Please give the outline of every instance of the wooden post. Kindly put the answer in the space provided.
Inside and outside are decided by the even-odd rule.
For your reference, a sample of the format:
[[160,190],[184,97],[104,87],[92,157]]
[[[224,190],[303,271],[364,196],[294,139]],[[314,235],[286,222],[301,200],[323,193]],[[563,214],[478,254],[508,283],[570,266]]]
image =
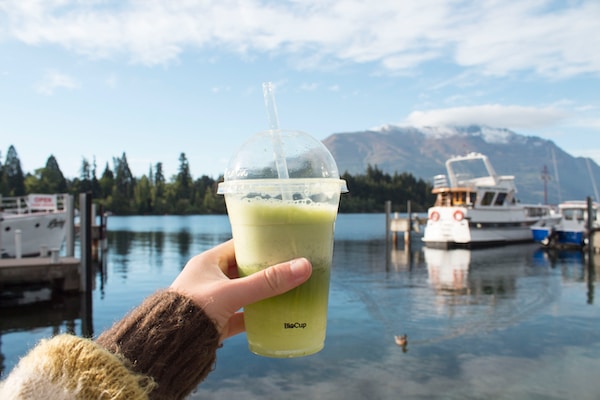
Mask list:
[[391,214],[391,201],[389,200],[385,202],[385,216],[386,220],[385,225],[385,243],[386,265],[386,271],[389,271],[391,259],[389,238],[391,227],[390,212]]
[[409,247],[411,242],[412,218],[411,220],[411,201],[407,199],[407,222],[404,239],[405,239],[405,247]]
[[91,195],[87,193],[81,193],[79,202],[80,208],[80,228],[79,232],[80,238],[80,272],[81,280],[80,289],[84,292],[92,288],[91,263]]
[[15,244],[14,242],[15,248],[15,258],[17,259],[21,259],[22,257],[22,233],[21,229],[16,229],[15,232],[14,238]]
[[74,257],[74,199],[72,195],[67,195],[65,199],[66,217],[67,221],[66,222],[66,257]]
[[593,227],[593,211],[594,213],[593,207],[593,203],[592,199],[589,195],[587,198],[587,216],[586,227],[588,235],[589,243],[591,243],[591,238]]
[[391,228],[390,224],[391,224],[390,218],[391,210],[391,201],[389,200],[385,202],[385,206],[386,223],[385,227],[386,237],[386,243],[389,242],[389,237]]
[[92,210],[92,198],[91,193],[81,193],[79,202],[80,206],[80,245],[81,249],[80,270],[80,291],[82,291],[81,300],[81,305],[82,337],[93,337],[92,312],[92,298],[93,280],[91,252],[92,235],[92,222],[91,218]]

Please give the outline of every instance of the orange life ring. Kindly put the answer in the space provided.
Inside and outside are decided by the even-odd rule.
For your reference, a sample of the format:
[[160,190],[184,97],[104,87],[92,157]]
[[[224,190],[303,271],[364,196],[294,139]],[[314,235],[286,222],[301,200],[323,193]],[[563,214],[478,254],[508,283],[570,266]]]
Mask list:
[[432,221],[438,221],[440,217],[439,213],[436,211],[432,211],[429,217]]
[[457,210],[453,213],[453,217],[455,220],[460,222],[461,221],[464,219],[464,214],[461,210]]

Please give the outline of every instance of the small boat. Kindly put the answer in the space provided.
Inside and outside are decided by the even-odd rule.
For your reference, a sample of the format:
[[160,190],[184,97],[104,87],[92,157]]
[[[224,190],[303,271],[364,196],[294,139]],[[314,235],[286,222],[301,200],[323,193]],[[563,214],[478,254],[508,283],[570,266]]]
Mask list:
[[513,176],[503,176],[497,175],[487,156],[479,153],[470,153],[464,156],[452,157],[446,161],[447,175],[437,175],[434,179],[434,187],[432,191],[436,196],[435,205],[429,209],[427,222],[422,240],[427,247],[442,248],[453,248],[460,247],[467,248],[533,241],[531,226],[541,220],[559,220],[551,206],[538,204],[520,204],[516,197],[517,191]]
[[31,194],[26,196],[14,197],[0,197],[0,257],[5,258],[36,256],[53,249],[60,249],[65,240],[67,216],[66,203],[67,194]]
[[[543,224],[539,223],[534,224],[531,228],[533,236],[535,241],[549,247],[568,247],[581,248],[586,245],[588,230],[588,206],[587,201],[575,200],[561,202],[558,207],[560,216],[559,220],[554,223]],[[600,204],[593,201],[592,206],[592,213],[591,228],[596,229],[600,227],[600,216],[598,212]]]

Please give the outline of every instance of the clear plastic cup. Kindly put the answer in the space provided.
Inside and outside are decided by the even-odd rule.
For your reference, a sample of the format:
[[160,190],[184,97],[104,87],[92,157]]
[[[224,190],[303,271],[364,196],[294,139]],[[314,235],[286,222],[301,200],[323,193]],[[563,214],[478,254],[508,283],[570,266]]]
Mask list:
[[[310,279],[290,292],[246,306],[244,310],[247,337],[250,350],[256,354],[272,357],[297,357],[316,353],[324,347],[326,328],[331,261],[333,253],[334,227],[341,193],[347,191],[345,180],[341,180],[334,159],[323,144],[309,135],[298,131],[273,130],[258,133],[245,143],[233,157],[226,171],[224,182],[219,184],[218,194],[224,194],[234,240],[237,264],[240,276],[246,276],[272,265],[299,257],[307,257],[314,267]],[[287,175],[281,178],[283,167]]]

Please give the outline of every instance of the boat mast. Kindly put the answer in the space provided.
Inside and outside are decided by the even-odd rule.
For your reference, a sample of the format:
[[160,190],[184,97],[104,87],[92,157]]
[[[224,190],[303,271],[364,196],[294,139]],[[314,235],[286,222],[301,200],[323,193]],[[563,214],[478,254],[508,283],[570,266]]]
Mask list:
[[551,147],[552,156],[553,160],[555,176],[555,179],[557,183],[558,200],[557,204],[559,204],[562,202],[561,197],[561,191],[560,187],[558,171],[556,158],[555,151],[554,147]]
[[599,199],[598,192],[595,180],[591,169],[590,160],[589,158],[586,158],[586,162],[588,170],[594,191],[595,197],[597,202]]
[[544,181],[544,204],[548,204],[547,195],[547,184],[550,179],[550,175],[549,175],[547,166],[545,165],[544,164],[542,171],[541,179]]

